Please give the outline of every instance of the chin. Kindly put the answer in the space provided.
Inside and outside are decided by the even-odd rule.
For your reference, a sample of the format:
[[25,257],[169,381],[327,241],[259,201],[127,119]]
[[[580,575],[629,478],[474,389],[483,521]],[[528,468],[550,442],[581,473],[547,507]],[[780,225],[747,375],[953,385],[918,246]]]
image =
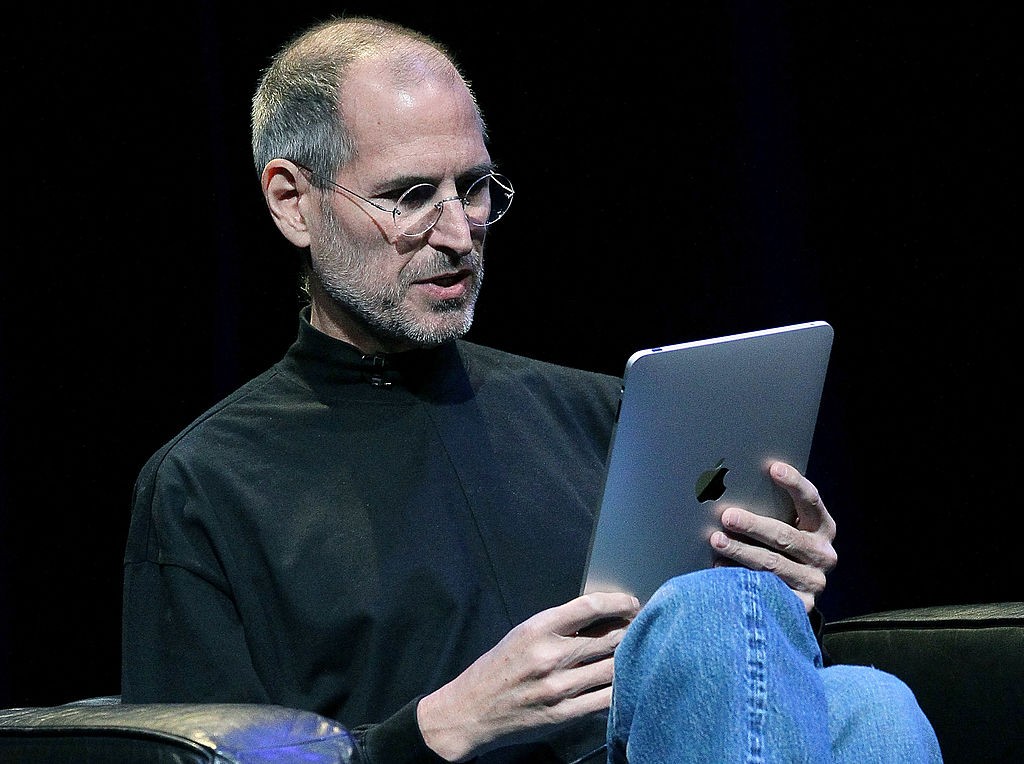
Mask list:
[[412,330],[405,333],[406,339],[414,346],[423,348],[436,346],[465,336],[471,327],[473,320],[473,311],[471,307],[469,310],[464,309],[457,314],[448,313],[443,316],[443,320],[420,322]]

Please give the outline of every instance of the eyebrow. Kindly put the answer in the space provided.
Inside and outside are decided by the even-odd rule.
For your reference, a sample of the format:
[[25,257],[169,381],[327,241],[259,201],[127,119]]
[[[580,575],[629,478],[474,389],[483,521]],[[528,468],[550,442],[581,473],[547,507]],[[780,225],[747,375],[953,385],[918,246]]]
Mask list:
[[[405,190],[417,184],[428,183],[437,186],[444,179],[434,176],[409,174],[396,176],[388,179],[376,185],[379,190],[372,193],[378,193],[382,190]],[[492,162],[482,162],[468,168],[457,175],[455,179],[457,187],[464,186],[484,176],[496,171],[496,164]]]

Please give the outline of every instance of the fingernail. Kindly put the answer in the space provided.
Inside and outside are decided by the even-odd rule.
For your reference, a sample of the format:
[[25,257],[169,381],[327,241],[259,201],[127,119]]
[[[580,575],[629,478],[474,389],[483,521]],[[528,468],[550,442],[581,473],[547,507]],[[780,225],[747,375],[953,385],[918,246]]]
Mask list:
[[728,544],[728,538],[724,533],[715,531],[711,537],[711,541],[712,545],[719,549],[724,549]]
[[787,474],[787,469],[783,464],[779,463],[774,463],[771,468],[772,474],[776,477],[781,478],[785,478]]

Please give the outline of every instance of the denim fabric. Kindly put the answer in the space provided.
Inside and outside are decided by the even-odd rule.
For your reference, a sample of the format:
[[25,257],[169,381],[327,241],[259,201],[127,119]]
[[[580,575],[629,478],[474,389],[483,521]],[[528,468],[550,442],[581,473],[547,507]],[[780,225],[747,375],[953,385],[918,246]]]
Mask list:
[[825,667],[802,603],[776,575],[730,567],[697,572],[671,580],[653,596],[630,627],[616,654],[614,696],[608,724],[609,762],[638,764],[803,762],[941,762],[935,735],[908,688],[897,678],[871,668],[848,666]]

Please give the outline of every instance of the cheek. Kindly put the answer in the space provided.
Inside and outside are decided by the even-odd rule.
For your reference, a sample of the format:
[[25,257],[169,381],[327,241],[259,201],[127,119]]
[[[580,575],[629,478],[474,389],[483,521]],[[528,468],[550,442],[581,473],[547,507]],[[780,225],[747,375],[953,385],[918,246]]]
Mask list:
[[393,244],[385,240],[377,229],[362,231],[354,235],[348,230],[329,225],[323,232],[319,240],[310,245],[310,256],[325,269],[340,274],[347,274],[361,282],[374,281],[391,284],[396,281],[401,270],[410,257],[397,252]]

